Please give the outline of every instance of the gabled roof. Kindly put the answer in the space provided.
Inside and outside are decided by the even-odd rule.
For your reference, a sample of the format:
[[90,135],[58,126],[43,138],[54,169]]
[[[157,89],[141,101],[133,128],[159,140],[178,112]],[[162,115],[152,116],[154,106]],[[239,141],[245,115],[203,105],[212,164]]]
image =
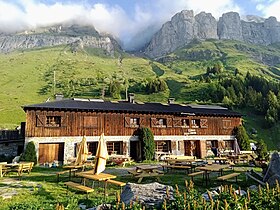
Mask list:
[[239,113],[229,110],[226,108],[218,106],[200,105],[187,105],[173,104],[151,103],[130,103],[126,101],[121,101],[115,102],[99,100],[81,99],[80,100],[74,99],[62,99],[64,100],[59,100],[37,104],[29,105],[23,107],[24,111],[31,110],[65,110],[72,111],[76,110],[83,111],[112,112],[118,112],[141,113],[169,114],[186,115],[206,115],[225,116],[229,116],[239,117],[243,116]]

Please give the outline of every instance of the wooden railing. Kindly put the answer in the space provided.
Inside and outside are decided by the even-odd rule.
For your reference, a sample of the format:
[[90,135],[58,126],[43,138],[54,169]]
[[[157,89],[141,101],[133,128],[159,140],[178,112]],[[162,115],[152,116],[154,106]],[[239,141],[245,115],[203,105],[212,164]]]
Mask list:
[[18,130],[0,130],[0,141],[7,140],[18,140],[22,138],[24,138],[20,135],[20,131]]

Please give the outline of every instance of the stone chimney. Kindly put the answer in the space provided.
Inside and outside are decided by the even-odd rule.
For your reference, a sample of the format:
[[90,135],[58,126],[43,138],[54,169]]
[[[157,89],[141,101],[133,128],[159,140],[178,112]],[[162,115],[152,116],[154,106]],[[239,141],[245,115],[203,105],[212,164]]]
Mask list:
[[175,98],[168,98],[168,104],[174,104],[175,100]]
[[129,93],[128,98],[128,102],[130,103],[134,103],[135,102],[134,97],[135,97],[134,93]]
[[61,93],[57,93],[55,96],[55,100],[58,101],[62,100],[64,97],[65,96]]

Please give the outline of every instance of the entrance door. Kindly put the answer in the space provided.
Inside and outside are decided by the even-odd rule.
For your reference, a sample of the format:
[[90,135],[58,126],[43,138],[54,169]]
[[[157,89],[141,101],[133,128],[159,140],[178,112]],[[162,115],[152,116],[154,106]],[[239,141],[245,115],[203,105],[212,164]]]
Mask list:
[[135,160],[137,161],[141,160],[141,146],[139,141],[131,141],[130,144],[130,157]]
[[193,141],[189,140],[185,141],[184,140],[185,151],[185,155],[188,156],[197,156],[195,157],[200,158],[200,145],[198,140]]
[[63,162],[64,156],[64,143],[50,143],[52,144],[46,143],[40,143],[39,146],[39,163],[42,164],[47,163],[51,163],[55,161],[59,161],[61,163]]

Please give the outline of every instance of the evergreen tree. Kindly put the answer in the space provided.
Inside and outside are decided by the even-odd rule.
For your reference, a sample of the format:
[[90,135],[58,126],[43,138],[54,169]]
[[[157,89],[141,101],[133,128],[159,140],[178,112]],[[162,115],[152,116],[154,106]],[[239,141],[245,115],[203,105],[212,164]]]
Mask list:
[[258,157],[256,157],[260,160],[268,160],[269,156],[267,146],[263,140],[262,139],[258,141],[256,145],[256,153]]
[[245,128],[241,125],[237,127],[234,130],[237,140],[241,150],[251,150],[249,139],[248,135]]
[[37,158],[36,154],[35,145],[33,141],[32,141],[30,142],[26,145],[26,147],[24,153],[21,155],[20,160],[21,161],[27,161],[34,162],[35,166],[37,163]]
[[155,147],[154,136],[152,132],[149,128],[145,127],[140,129],[139,138],[141,143],[143,158],[145,160],[153,160],[155,156]]

